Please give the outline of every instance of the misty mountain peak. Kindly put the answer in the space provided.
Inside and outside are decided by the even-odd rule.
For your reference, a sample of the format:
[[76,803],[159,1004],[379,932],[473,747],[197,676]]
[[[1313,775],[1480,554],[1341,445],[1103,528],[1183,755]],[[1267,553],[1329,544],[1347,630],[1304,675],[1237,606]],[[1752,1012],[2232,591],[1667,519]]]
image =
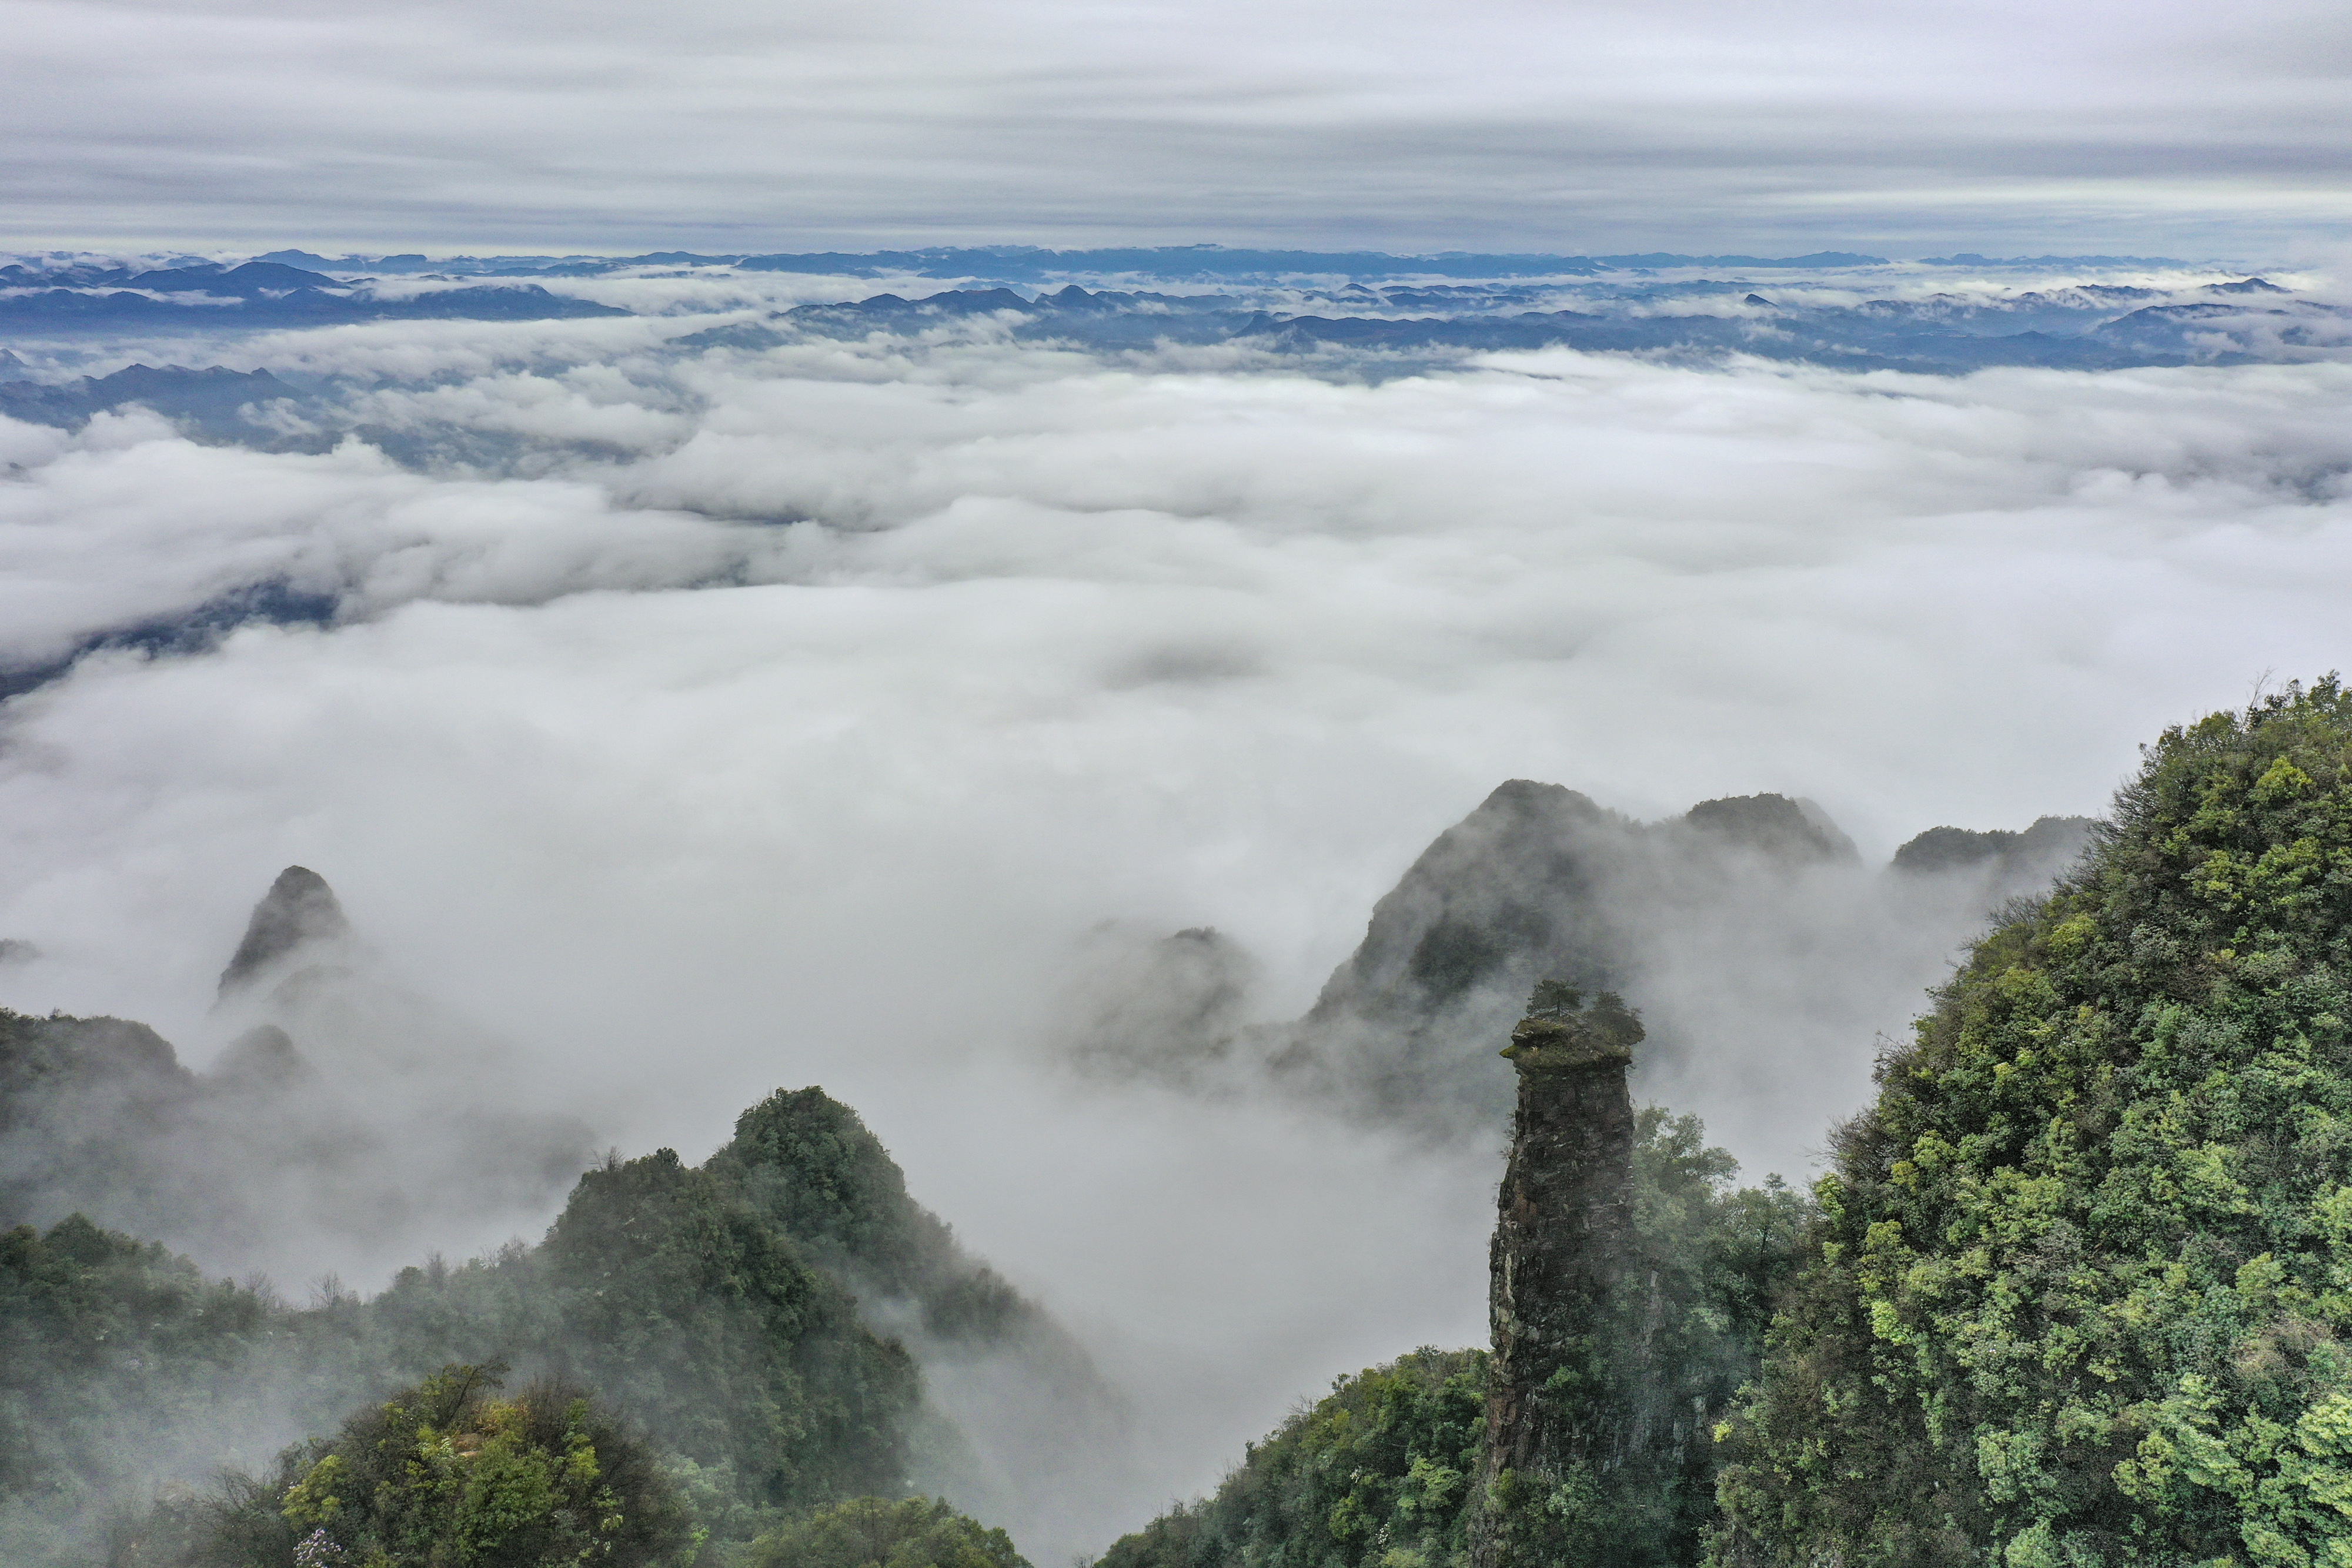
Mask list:
[[316,1070],[304,1059],[287,1032],[277,1026],[265,1024],[250,1029],[228,1044],[205,1075],[215,1084],[240,1090],[270,1090],[314,1078]]
[[310,869],[297,865],[284,869],[254,909],[244,936],[219,980],[219,993],[225,996],[280,959],[310,943],[338,939],[350,934],[350,925],[327,881]]
[[1717,839],[1786,860],[1859,862],[1859,853],[1845,834],[1813,803],[1772,793],[1706,800],[1691,808],[1682,819],[1683,823]]
[[1562,785],[1515,778],[1498,785],[1473,813],[1473,819],[1488,813],[1500,812],[1534,817],[1547,816],[1564,810],[1585,814],[1599,810],[1589,798]]
[[1909,877],[1948,873],[1982,875],[2000,888],[2024,892],[2062,873],[2090,844],[2095,825],[2091,819],[2074,816],[2044,816],[2021,831],[1997,830],[1975,831],[1943,825],[1927,830],[1902,845],[1892,858],[1891,870]]

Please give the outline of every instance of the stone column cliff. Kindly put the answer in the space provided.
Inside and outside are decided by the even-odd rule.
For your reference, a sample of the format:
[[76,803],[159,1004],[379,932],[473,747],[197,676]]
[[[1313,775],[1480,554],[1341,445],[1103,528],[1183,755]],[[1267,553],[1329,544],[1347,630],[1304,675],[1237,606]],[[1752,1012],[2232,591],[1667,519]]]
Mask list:
[[[1545,1495],[1564,1477],[1578,1473],[1597,1479],[1622,1464],[1639,1437],[1623,1403],[1610,1395],[1633,1369],[1619,1364],[1627,1347],[1616,1326],[1633,1245],[1632,1162],[1636,1125],[1626,1077],[1642,1025],[1615,996],[1604,993],[1590,1004],[1572,988],[1549,981],[1539,988],[1505,1052],[1518,1072],[1513,1136],[1489,1258],[1492,1342],[1484,1481],[1487,1499]],[[1483,1509],[1471,1540],[1474,1568],[1517,1568],[1516,1531],[1493,1505]]]

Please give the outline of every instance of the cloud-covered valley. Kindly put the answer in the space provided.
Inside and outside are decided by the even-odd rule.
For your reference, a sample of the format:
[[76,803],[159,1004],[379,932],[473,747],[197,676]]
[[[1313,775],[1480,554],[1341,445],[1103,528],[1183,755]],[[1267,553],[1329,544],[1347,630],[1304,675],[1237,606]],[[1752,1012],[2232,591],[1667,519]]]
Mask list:
[[[147,1019],[200,1064],[229,1040],[212,987],[253,898],[289,862],[320,869],[403,982],[511,1043],[546,1103],[623,1148],[707,1153],[769,1089],[815,1082],[858,1108],[966,1242],[1076,1327],[1108,1369],[1170,1411],[1138,1493],[1087,1521],[1071,1550],[1139,1521],[1333,1375],[1415,1343],[1481,1338],[1493,1143],[1397,1136],[1263,1101],[1076,1078],[1048,1046],[1102,931],[1213,927],[1250,956],[1247,1021],[1300,1015],[1420,849],[1508,778],[1561,783],[1641,820],[1763,790],[1816,800],[1874,866],[1928,826],[2021,829],[2044,814],[2095,814],[2156,729],[2344,663],[2343,596],[2352,553],[2352,364],[2325,342],[2236,361],[1924,374],[1780,360],[1450,346],[1442,353],[1164,340],[1123,347],[1023,334],[1015,311],[822,331],[770,313],[819,296],[804,278],[759,300],[715,277],[585,283],[635,313],[610,319],[356,322],[246,333],[16,344],[44,386],[168,361],[268,373],[286,389],[214,416],[132,402],[50,423],[0,419],[0,934],[38,952],[0,967],[0,1005]],[[1905,950],[1779,1089],[1757,1089],[1774,1036],[1719,1009],[1721,1064],[1655,1086],[1716,1124],[1750,1169],[1792,1175],[1866,1092],[1878,1032],[1900,1030],[1942,955]],[[1829,922],[1790,965],[1861,963],[1867,934]]]

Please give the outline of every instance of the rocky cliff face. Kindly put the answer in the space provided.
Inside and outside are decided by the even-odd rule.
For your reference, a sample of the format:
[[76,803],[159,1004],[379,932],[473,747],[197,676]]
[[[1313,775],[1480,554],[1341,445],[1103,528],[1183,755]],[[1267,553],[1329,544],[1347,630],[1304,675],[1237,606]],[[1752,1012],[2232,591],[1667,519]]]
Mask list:
[[1486,1470],[1490,1479],[1507,1470],[1558,1472],[1581,1463],[1621,1463],[1626,1422],[1559,1399],[1560,1386],[1582,1381],[1595,1348],[1596,1330],[1609,1319],[1622,1287],[1633,1238],[1632,1162],[1636,1125],[1626,1075],[1642,1027],[1612,994],[1583,1009],[1579,993],[1556,984],[1538,989],[1537,1009],[1518,1025],[1505,1053],[1517,1069],[1517,1098],[1509,1160],[1499,1193],[1497,1226],[1490,1247],[1490,1316],[1494,1356],[1490,1370]]
[[1512,1141],[1490,1253],[1491,1358],[1482,1482],[1488,1505],[1471,1532],[1474,1568],[1516,1568],[1549,1558],[1549,1531],[1530,1529],[1562,1486],[1589,1489],[1595,1479],[1642,1469],[1653,1423],[1638,1393],[1659,1381],[1643,1373],[1654,1330],[1639,1309],[1644,1281],[1629,1277],[1635,1258],[1633,1165],[1637,1129],[1626,1077],[1643,1027],[1612,993],[1603,993],[1588,1006],[1578,989],[1545,981],[1505,1051],[1517,1071]]

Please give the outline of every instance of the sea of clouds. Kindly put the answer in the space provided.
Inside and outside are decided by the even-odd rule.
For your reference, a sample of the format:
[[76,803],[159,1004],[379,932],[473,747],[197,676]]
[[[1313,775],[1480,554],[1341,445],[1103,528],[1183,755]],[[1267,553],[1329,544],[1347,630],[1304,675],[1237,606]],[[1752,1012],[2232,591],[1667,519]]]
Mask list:
[[[227,1040],[212,987],[254,899],[285,863],[317,868],[404,983],[514,1043],[544,1100],[629,1153],[665,1144],[700,1159],[769,1089],[814,1082],[858,1108],[963,1239],[1075,1326],[1153,1412],[1137,1479],[1040,1555],[1096,1546],[1214,1476],[1297,1398],[1417,1343],[1481,1341],[1495,1146],[1409,1144],[1281,1106],[1081,1083],[1041,1046],[1090,932],[1213,925],[1255,956],[1257,1017],[1296,1016],[1420,848],[1509,777],[1557,781],[1642,818],[1717,796],[1773,790],[1816,800],[1874,862],[1928,825],[2020,829],[2044,813],[2096,813],[2160,727],[2345,664],[2352,520],[2352,363],[2307,362],[1935,377],[1541,350],[1413,366],[1223,347],[1108,352],[1014,340],[983,318],[894,335],[679,352],[668,340],[742,317],[750,283],[693,278],[583,282],[633,317],[546,322],[396,322],[72,349],[77,370],[166,361],[267,370],[304,389],[230,443],[132,408],[68,429],[0,421],[0,669],[72,668],[0,707],[0,933],[39,954],[0,966],[0,1005],[145,1019],[200,1064]],[[1791,1175],[1867,1094],[1874,1039],[1803,1065],[1813,1117],[1760,1128],[1687,1082],[1688,1108],[1743,1127],[1742,1159]],[[109,635],[191,618],[265,584],[333,608],[322,620],[240,625],[160,655]],[[791,278],[759,287],[842,298],[885,284]]]

